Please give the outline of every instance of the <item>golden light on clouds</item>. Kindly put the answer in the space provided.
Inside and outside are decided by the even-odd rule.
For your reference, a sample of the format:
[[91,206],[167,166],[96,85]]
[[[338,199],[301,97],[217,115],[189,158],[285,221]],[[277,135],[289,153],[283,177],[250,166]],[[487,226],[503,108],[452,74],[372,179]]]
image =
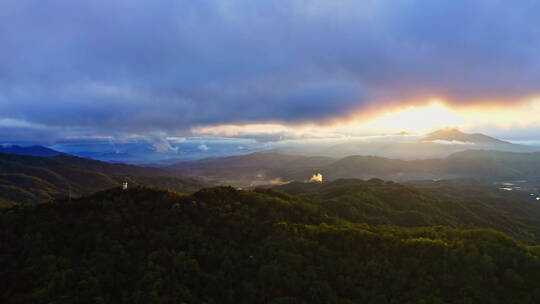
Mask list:
[[453,106],[441,100],[431,100],[422,105],[413,105],[400,108],[395,108],[381,113],[372,119],[368,119],[364,116],[354,122],[356,128],[383,133],[405,131],[419,134],[429,132],[440,128],[451,127],[459,128],[466,131],[475,131],[476,128],[488,126],[499,128],[505,128],[535,126],[540,126],[540,98],[531,98],[521,102],[513,102],[506,105],[502,102],[484,103],[479,105]]
[[520,103],[513,103],[507,106],[497,104],[495,105],[486,105],[474,108],[465,108],[460,111],[461,115],[466,118],[469,123],[473,125],[484,124],[491,124],[503,127],[538,125],[540,124],[540,98],[533,98]]
[[335,132],[330,128],[324,127],[314,124],[291,125],[275,123],[254,123],[252,124],[242,124],[236,125],[232,124],[196,127],[191,130],[193,134],[202,136],[225,137],[235,137],[258,138],[271,141],[297,139],[326,139],[330,138],[343,137],[343,135]]
[[271,123],[265,124],[260,123],[256,124],[243,124],[239,125],[231,124],[220,125],[210,126],[205,126],[193,128],[192,132],[196,134],[204,134],[213,136],[234,137],[241,136],[254,133],[274,133],[285,132],[289,130],[288,126],[281,124]]
[[505,128],[535,126],[540,126],[540,98],[532,98],[520,103],[512,103],[508,107],[501,103],[460,106],[452,106],[444,101],[437,99],[432,99],[422,103],[415,102],[410,105],[399,108],[394,107],[370,113],[372,114],[361,113],[341,119],[337,118],[330,123],[319,124],[315,123],[295,124],[294,125],[275,122],[269,123],[237,124],[203,126],[193,129],[194,134],[213,136],[236,137],[249,137],[254,134],[277,134],[285,139],[332,138],[380,134],[389,134],[404,131],[412,134],[421,135],[441,128],[452,127],[458,128],[464,131],[476,131],[476,128],[489,126],[499,128]]
[[383,115],[363,125],[367,129],[371,129],[386,132],[394,132],[403,130],[409,132],[413,132],[417,133],[426,132],[434,128],[447,127],[458,127],[466,123],[465,119],[454,111],[445,107],[440,102],[431,102],[428,106],[422,107],[414,106],[410,106],[404,109],[398,111]]

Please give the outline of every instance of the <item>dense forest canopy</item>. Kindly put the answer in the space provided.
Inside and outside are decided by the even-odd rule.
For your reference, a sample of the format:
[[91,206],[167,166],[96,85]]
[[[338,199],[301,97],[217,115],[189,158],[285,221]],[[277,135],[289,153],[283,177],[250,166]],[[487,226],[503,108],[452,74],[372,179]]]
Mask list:
[[[540,262],[537,248],[528,237],[528,245],[505,234],[487,228],[497,229],[507,221],[512,222],[511,214],[487,204],[481,207],[494,213],[484,214],[465,201],[451,203],[442,200],[430,203],[427,196],[414,187],[379,181],[342,180],[327,184],[295,184],[276,190],[243,191],[228,187],[207,188],[190,195],[150,188],[112,189],[73,200],[58,200],[45,204],[11,207],[0,212],[0,266],[1,298],[3,303],[472,303],[537,303],[540,298]],[[402,220],[414,215],[398,213],[407,211],[427,221],[421,224],[437,226],[418,226]],[[467,218],[439,212],[448,207],[469,214]],[[521,226],[506,232],[525,239]],[[394,199],[384,200],[389,192]]]

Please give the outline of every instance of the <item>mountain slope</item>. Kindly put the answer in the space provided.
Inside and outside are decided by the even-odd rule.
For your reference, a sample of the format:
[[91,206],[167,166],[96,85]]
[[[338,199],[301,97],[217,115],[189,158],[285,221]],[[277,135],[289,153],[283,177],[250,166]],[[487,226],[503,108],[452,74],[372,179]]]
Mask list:
[[540,178],[540,152],[525,153],[479,150],[467,150],[455,153],[445,158],[439,159],[405,161],[365,156],[351,156],[337,161],[320,171],[329,178],[365,178],[376,177],[395,180],[430,179],[472,178],[498,180],[511,179],[531,179]]
[[351,140],[326,148],[306,150],[301,152],[310,155],[318,155],[339,158],[355,155],[370,155],[374,156],[407,160],[416,160],[436,158],[444,158],[454,153],[470,149],[493,150],[515,152],[531,152],[540,151],[539,147],[514,144],[484,135],[479,133],[471,134],[464,133],[454,129],[444,129],[433,132],[422,138],[414,136],[407,136],[401,139],[390,136],[371,139]]
[[79,157],[68,155],[61,155],[53,157],[53,159],[58,162],[71,165],[90,170],[97,171],[112,175],[126,175],[149,176],[172,176],[170,172],[161,168],[147,167],[115,163],[111,163],[102,161]]
[[536,242],[540,240],[540,206],[526,193],[501,191],[487,184],[473,181],[459,182],[424,182],[420,187],[414,184],[406,185],[374,179],[367,181],[352,179],[341,179],[324,183],[290,183],[272,188],[296,196],[321,206],[328,214],[354,222],[374,224],[391,224],[403,226],[434,226],[441,225],[459,228],[488,228],[502,231],[520,239]]
[[246,155],[206,159],[195,161],[179,163],[166,168],[171,172],[188,176],[192,176],[218,178],[222,178],[234,180],[266,180],[278,177],[287,171],[287,176],[294,175],[303,175],[306,168],[313,170],[317,168],[322,168],[326,165],[331,164],[335,159],[324,157],[294,155],[271,152],[258,152]]
[[424,141],[434,141],[438,140],[445,141],[454,141],[474,143],[482,143],[503,144],[507,144],[511,145],[511,143],[504,141],[482,134],[478,133],[470,134],[464,133],[456,129],[442,129],[430,133],[421,140]]
[[469,178],[511,179],[516,178],[540,178],[540,152],[513,152],[490,150],[466,150],[453,153],[444,158],[416,160],[405,160],[363,155],[354,155],[338,159],[313,156],[293,155],[271,152],[260,152],[238,156],[207,159],[196,161],[179,163],[170,167],[155,170],[165,170],[171,175],[177,174],[196,177],[206,177],[229,180],[264,181],[279,178],[285,181],[297,180],[307,180],[313,173],[320,172],[329,179],[344,178],[370,178],[374,177],[395,180]]
[[52,149],[41,146],[24,146],[14,145],[4,146],[0,145],[0,153],[7,153],[20,155],[43,156],[53,156],[62,155],[63,153]]
[[[146,168],[133,166],[112,164],[63,155],[55,157],[46,157],[28,156],[0,153],[0,199],[12,202],[23,203],[34,203],[49,200],[53,198],[71,195],[75,196],[96,191],[118,186],[125,181],[135,184],[152,185],[166,187],[179,191],[192,192],[204,186],[201,182],[190,179],[173,178],[169,173],[155,168]],[[163,176],[158,175],[161,171]]]
[[[314,173],[321,172],[326,179],[349,178],[380,178],[399,181],[410,180],[435,179],[473,178],[494,180],[517,179],[535,179],[540,178],[540,152],[523,153],[482,150],[467,150],[455,153],[445,158],[420,160],[403,160],[369,156],[350,156],[340,159],[335,159],[319,157],[258,153],[252,155],[234,157],[234,163],[231,163],[230,158],[222,159],[214,159],[202,162],[184,163],[167,169],[172,172],[189,176],[200,177],[209,177],[228,181],[242,179],[247,183],[258,181],[262,182],[277,179],[285,181],[301,181],[309,179]],[[266,160],[268,156],[273,157],[273,161]]]
[[18,207],[0,212],[0,260],[1,302],[6,303],[313,303],[535,303],[540,299],[540,261],[534,250],[498,232],[486,230],[463,230],[441,227],[407,229],[396,226],[375,226],[353,223],[328,215],[315,204],[269,190],[260,193],[221,187],[208,189],[189,195],[151,189],[110,190],[68,202],[64,200],[32,207]]

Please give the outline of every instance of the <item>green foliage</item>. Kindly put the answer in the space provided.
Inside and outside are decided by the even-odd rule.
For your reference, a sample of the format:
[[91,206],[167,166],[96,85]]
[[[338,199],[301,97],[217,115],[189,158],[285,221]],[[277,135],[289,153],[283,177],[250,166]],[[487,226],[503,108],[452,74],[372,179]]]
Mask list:
[[54,198],[66,197],[70,195],[77,196],[119,186],[122,182],[127,181],[132,185],[144,185],[165,187],[182,192],[192,192],[202,188],[205,184],[194,179],[178,178],[171,176],[160,176],[168,173],[159,169],[117,164],[113,164],[87,159],[64,155],[53,157],[41,157],[17,155],[0,153],[0,199],[7,201],[24,204],[45,202]]
[[15,203],[9,201],[4,199],[0,199],[0,209],[3,208],[7,208],[11,207],[15,205]]
[[[536,252],[502,233],[491,230],[463,230],[441,226],[411,228],[352,222],[333,213],[322,203],[340,194],[334,186],[325,190],[309,189],[310,193],[298,197],[271,190],[241,191],[228,187],[216,187],[202,190],[190,195],[148,188],[113,189],[70,201],[64,200],[31,206],[18,206],[0,210],[0,285],[0,303],[333,303],[539,303],[540,260]],[[411,208],[415,204],[390,200],[385,204],[396,210]],[[366,183],[366,187],[389,187],[399,190],[399,186],[375,180]],[[416,191],[405,187],[404,197],[412,200],[423,197]],[[348,199],[357,195],[352,188],[343,195]],[[374,200],[381,197],[374,191],[365,197]]]
[[535,242],[540,239],[540,205],[532,201],[528,193],[502,191],[482,183],[468,180],[461,181],[421,182],[413,184],[402,184],[374,179],[366,181],[355,179],[341,179],[321,184],[311,183],[290,183],[273,189],[300,197],[320,207],[329,214],[353,222],[377,225],[396,225],[410,227],[443,225],[458,228],[488,228],[504,232],[524,241]]

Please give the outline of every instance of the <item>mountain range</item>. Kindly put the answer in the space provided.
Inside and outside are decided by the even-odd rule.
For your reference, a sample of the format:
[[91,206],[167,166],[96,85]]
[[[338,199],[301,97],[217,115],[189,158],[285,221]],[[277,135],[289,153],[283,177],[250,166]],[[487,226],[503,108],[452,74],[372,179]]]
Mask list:
[[464,133],[456,129],[441,129],[422,137],[406,135],[396,136],[388,136],[364,139],[355,139],[328,147],[305,149],[299,149],[295,152],[304,154],[340,158],[352,155],[369,155],[381,157],[410,160],[415,160],[446,157],[454,153],[467,150],[492,150],[514,152],[533,152],[540,151],[540,147],[536,147],[516,144],[501,140],[482,134],[477,133],[473,134]]
[[[122,164],[116,164],[68,155],[43,147],[36,146],[28,147],[12,146],[3,148],[17,154],[0,153],[0,202],[33,202],[42,201],[71,194],[79,195],[117,186],[123,181],[139,184],[169,187],[174,190],[191,192],[209,184],[226,184],[238,187],[251,187],[271,184],[278,185],[293,181],[303,181],[320,172],[325,180],[332,180],[342,178],[379,178],[397,181],[409,181],[413,180],[471,178],[494,181],[524,179],[533,184],[540,179],[540,152],[511,152],[492,150],[462,150],[443,157],[424,159],[404,159],[365,155],[348,155],[344,157],[335,157],[293,154],[278,152],[258,152],[245,155],[212,158],[178,163],[167,167],[146,167]],[[477,147],[483,143],[505,147],[522,147],[480,134],[466,134],[454,129],[445,129],[429,134],[415,143],[396,143],[418,148],[423,145],[429,145],[444,149],[453,145],[436,143],[440,141],[457,142],[472,142]],[[45,154],[46,156],[17,155],[30,153]],[[461,149],[472,146],[460,144]]]
[[0,153],[7,153],[21,155],[44,156],[56,156],[64,153],[42,146],[36,145],[31,146],[9,145],[0,145]]
[[322,173],[324,177],[329,179],[346,178],[380,178],[399,181],[429,179],[473,178],[494,180],[517,179],[540,179],[540,152],[523,153],[485,150],[467,150],[452,154],[443,158],[419,160],[406,160],[369,156],[353,155],[338,159],[331,158],[283,154],[274,152],[260,152],[248,155],[223,158],[208,159],[199,161],[181,163],[167,168],[167,170],[188,176],[203,178],[234,181],[246,184],[267,181],[284,182],[294,180],[301,181],[309,179],[314,173]]
[[159,186],[185,192],[192,192],[209,184],[190,178],[184,178],[162,169],[119,164],[113,164],[66,155],[61,155],[50,157],[20,155],[0,153],[0,203],[4,204],[17,203],[37,203],[60,197],[77,196],[113,187],[117,187],[125,181],[132,185],[140,185]]
[[510,142],[504,141],[482,134],[478,133],[470,134],[462,132],[454,128],[448,129],[441,129],[434,132],[428,134],[420,140],[423,141],[435,141],[439,140],[444,141],[450,141],[448,142],[456,141],[466,143],[480,144],[487,143],[495,144],[512,145]]

